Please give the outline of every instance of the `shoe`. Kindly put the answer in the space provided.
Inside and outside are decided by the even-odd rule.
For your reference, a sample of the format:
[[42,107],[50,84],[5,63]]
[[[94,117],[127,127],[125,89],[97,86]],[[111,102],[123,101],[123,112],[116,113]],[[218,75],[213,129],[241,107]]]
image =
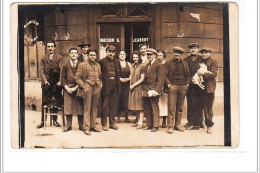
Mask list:
[[130,127],[137,127],[138,125],[139,124],[134,124]]
[[133,122],[133,124],[136,124],[138,121],[137,117]]
[[152,132],[157,132],[158,131],[158,127],[154,127],[151,131]]
[[167,133],[172,134],[173,132],[173,128],[171,127],[169,127],[167,131]]
[[79,126],[79,130],[81,131],[85,131],[83,127],[81,126]]
[[121,121],[119,116],[116,121],[116,123],[120,123]]
[[178,126],[174,126],[174,130],[176,130],[182,132],[185,130],[183,129]]
[[201,128],[205,129],[206,127],[205,123],[203,122],[200,123],[200,128]]
[[67,132],[73,129],[72,128],[70,125],[69,127],[65,127],[63,131],[63,132]]
[[44,127],[44,123],[42,121],[40,124],[36,126],[37,129],[42,128]]
[[184,127],[187,127],[192,125],[192,123],[188,122],[187,122]]
[[91,128],[90,130],[96,132],[101,132],[102,130],[96,127],[95,128]]
[[191,129],[189,130],[199,130],[200,127],[198,126],[191,126]]
[[89,130],[85,130],[84,133],[84,134],[89,135],[91,135],[91,132]]
[[166,128],[167,127],[166,123],[163,123],[162,126],[162,128]]
[[143,130],[148,130],[152,129],[152,127],[144,127]]
[[53,121],[53,125],[56,127],[61,127],[61,126],[57,121]]
[[103,126],[102,129],[105,131],[109,131],[109,128],[107,126]]
[[110,128],[116,130],[120,129],[119,128],[118,126],[114,124],[115,125],[110,125],[109,129]]
[[131,123],[131,121],[127,118],[125,118],[125,123]]
[[212,127],[207,127],[207,133],[210,134],[212,133]]
[[137,125],[136,129],[142,129],[142,125]]

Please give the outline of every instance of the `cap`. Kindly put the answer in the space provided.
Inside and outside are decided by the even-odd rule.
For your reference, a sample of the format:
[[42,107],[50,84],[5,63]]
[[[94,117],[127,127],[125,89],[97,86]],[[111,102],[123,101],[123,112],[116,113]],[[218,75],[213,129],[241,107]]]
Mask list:
[[106,51],[110,50],[114,50],[115,52],[116,48],[116,47],[112,45],[108,45],[106,49]]
[[91,45],[91,44],[83,40],[78,46],[81,47],[86,46],[90,47]]
[[193,47],[195,47],[199,48],[199,44],[195,43],[191,43],[188,47],[189,49]]
[[176,51],[181,51],[179,52],[184,53],[184,50],[180,47],[175,47],[173,48],[173,52]]
[[206,48],[204,48],[200,50],[200,53],[205,52],[209,52],[210,54],[211,50],[212,49]]
[[156,50],[152,48],[148,48],[146,51],[147,52],[151,52],[157,54],[157,51]]

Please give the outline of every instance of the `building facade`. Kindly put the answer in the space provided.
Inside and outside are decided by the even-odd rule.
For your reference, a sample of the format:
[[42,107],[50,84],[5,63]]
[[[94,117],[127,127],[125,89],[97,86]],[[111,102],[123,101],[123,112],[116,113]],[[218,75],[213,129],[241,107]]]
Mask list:
[[218,73],[215,109],[216,114],[223,115],[223,22],[223,7],[222,3],[159,3],[155,4],[145,3],[124,3],[120,4],[86,4],[64,5],[37,5],[24,7],[25,23],[24,32],[25,44],[24,51],[25,83],[26,105],[28,109],[33,109],[40,110],[41,96],[40,97],[39,59],[44,55],[45,51],[44,41],[55,40],[57,45],[56,52],[66,58],[71,47],[76,47],[83,40],[91,43],[93,48],[99,49],[99,60],[105,56],[105,49],[108,44],[112,44],[117,47],[117,50],[125,50],[128,56],[128,60],[132,52],[137,49],[139,44],[144,43],[151,47],[158,49],[163,49],[167,55],[167,59],[173,57],[172,48],[176,46],[182,47],[185,52],[183,58],[189,55],[188,45],[194,42],[198,43],[201,48],[206,47],[212,49],[212,58],[218,62],[220,68]]

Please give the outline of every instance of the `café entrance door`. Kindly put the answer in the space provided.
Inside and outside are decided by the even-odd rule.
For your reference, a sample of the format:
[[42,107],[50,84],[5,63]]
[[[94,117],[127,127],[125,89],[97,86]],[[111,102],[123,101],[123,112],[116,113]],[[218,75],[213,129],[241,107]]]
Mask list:
[[138,49],[139,44],[144,44],[148,45],[149,48],[151,43],[151,38],[150,29],[151,27],[150,22],[135,22],[133,23],[104,23],[98,24],[99,32],[99,59],[103,59],[106,55],[106,51],[105,50],[107,46],[107,45],[111,44],[115,46],[117,49],[116,54],[117,56],[120,50],[125,50],[125,51],[127,55],[126,61],[130,61],[130,57],[133,51]]

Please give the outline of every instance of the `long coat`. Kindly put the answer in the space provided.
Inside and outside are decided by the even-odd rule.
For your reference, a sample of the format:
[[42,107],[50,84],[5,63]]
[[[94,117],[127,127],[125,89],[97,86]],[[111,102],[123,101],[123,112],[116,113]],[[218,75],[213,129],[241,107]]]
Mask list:
[[[62,88],[61,86],[57,86],[57,84],[60,80],[60,70],[63,63],[62,58],[61,56],[55,53],[54,53],[52,62],[49,58],[48,54],[47,54],[41,58],[40,62],[40,66],[39,71],[40,69],[40,75],[42,82],[41,81],[42,93],[42,105],[46,105],[51,104],[57,106],[61,106],[63,101],[62,98],[62,93],[61,95]],[[45,86],[46,81],[47,82],[49,82],[50,86]]]
[[[64,89],[64,114],[66,115],[70,115],[74,114],[79,115],[83,115],[83,108],[82,99],[78,98],[77,97],[76,95],[77,91],[75,91],[71,94],[67,93],[66,89],[65,91]],[[75,67],[72,67],[70,63],[70,61],[67,61],[62,67],[60,77],[61,75],[61,85],[64,87],[66,85],[71,88],[76,86],[77,85],[75,81],[75,75],[77,71],[78,67],[81,62],[78,61]]]
[[150,90],[154,90],[160,94],[161,94],[163,85],[164,85],[165,77],[163,64],[159,63],[157,59],[156,59],[149,69],[148,71],[148,65],[150,64],[146,64],[145,69],[145,76],[143,84],[143,91],[144,95],[148,94],[149,89]]
[[209,58],[206,63],[207,69],[213,74],[205,74],[203,77],[207,91],[207,93],[214,93],[216,88],[216,78],[218,70],[218,65],[217,61],[216,61],[210,57]]
[[[109,58],[107,57],[105,58],[100,60],[99,63],[101,67],[102,77],[103,87],[101,92],[103,97],[104,96],[107,95],[109,90],[108,89],[109,86],[107,84],[109,79],[107,78],[109,77],[108,74],[107,67],[108,61],[111,61],[107,59]],[[117,91],[119,95],[120,92],[120,78],[119,80],[120,76],[120,63],[118,59],[113,58],[112,62],[113,61],[114,62],[116,77],[117,87]]]

